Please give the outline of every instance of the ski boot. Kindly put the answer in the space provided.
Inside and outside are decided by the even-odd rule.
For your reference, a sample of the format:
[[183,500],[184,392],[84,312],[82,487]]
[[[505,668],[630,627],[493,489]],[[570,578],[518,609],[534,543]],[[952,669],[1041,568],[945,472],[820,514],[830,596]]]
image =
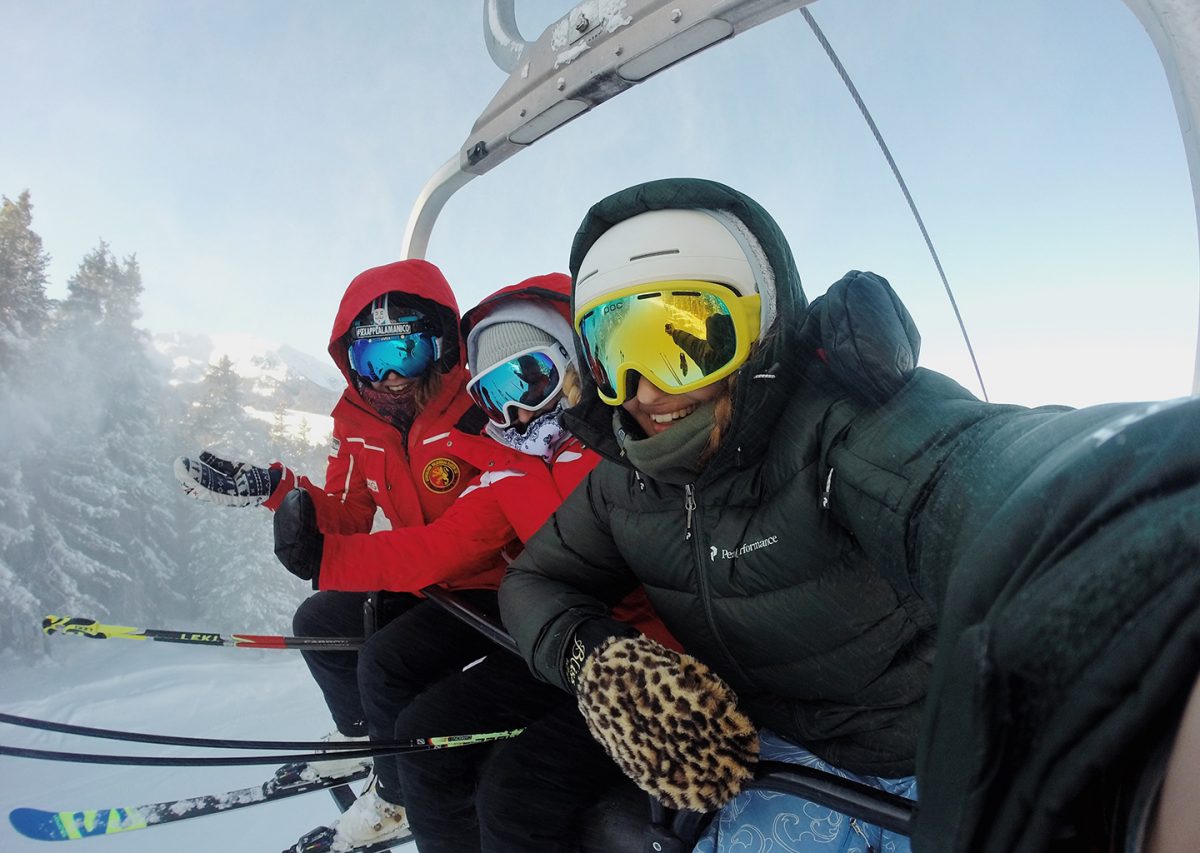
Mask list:
[[387,802],[378,796],[373,776],[364,791],[333,826],[316,828],[308,833],[284,853],[372,853],[389,850],[395,845],[409,840],[411,836],[405,809],[401,806]]
[[335,846],[336,829],[328,827],[318,827],[305,835],[293,846],[286,849],[283,853],[384,853],[411,840],[412,836],[406,831],[402,836],[357,847]]

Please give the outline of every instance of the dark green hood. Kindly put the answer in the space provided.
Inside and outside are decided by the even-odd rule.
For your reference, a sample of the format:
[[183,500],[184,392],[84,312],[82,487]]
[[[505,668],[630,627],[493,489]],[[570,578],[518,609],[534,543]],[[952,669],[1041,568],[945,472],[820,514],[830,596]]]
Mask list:
[[[741,220],[760,243],[775,277],[776,319],[744,367],[739,370],[729,434],[704,472],[706,477],[725,469],[729,465],[757,458],[764,449],[771,430],[789,397],[788,387],[799,374],[797,336],[807,314],[808,305],[788,242],[774,219],[756,201],[721,183],[697,178],[672,178],[636,185],[609,196],[590,208],[575,236],[570,257],[570,271],[574,286],[583,258],[599,237],[617,223],[648,211],[668,209],[702,209],[726,211]],[[585,376],[583,401],[567,413],[568,427],[586,443],[611,459],[621,457],[612,433],[612,408],[598,399],[589,376]],[[572,317],[575,310],[573,286]]]

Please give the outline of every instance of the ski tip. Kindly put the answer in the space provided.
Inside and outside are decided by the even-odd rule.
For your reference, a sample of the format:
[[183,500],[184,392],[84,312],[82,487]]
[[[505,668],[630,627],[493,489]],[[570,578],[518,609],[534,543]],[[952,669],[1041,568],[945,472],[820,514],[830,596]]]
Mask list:
[[87,618],[52,615],[44,616],[41,623],[43,632],[47,635],[51,635],[61,630],[65,633],[78,632],[82,629],[87,629],[97,625],[96,620]]
[[9,816],[10,823],[17,832],[26,837],[37,840],[63,840],[68,837],[62,832],[61,823],[56,820],[58,814],[32,808],[20,807],[10,811]]
[[88,837],[118,833],[145,828],[147,823],[141,811],[135,808],[113,808],[75,812],[52,812],[24,807],[11,810],[8,818],[16,831],[27,838],[45,841],[73,840]]

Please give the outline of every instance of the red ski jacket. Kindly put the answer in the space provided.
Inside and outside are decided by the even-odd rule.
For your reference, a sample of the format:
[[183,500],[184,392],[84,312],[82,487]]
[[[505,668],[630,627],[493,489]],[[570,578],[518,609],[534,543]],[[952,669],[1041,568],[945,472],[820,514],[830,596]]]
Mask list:
[[[313,498],[324,539],[319,588],[351,591],[398,590],[414,592],[433,583],[452,588],[497,588],[506,563],[500,551],[512,537],[511,531],[488,531],[482,519],[476,527],[477,535],[437,535],[426,526],[443,516],[480,472],[507,465],[518,453],[470,432],[483,423],[464,391],[467,375],[463,348],[458,333],[458,306],[448,283],[436,266],[422,260],[407,260],[368,270],[352,281],[342,299],[331,333],[329,353],[347,379],[347,387],[333,411],[333,446],[322,487],[283,468],[284,479],[265,506],[274,510],[293,487],[304,488]],[[406,436],[381,416],[358,394],[351,377],[345,338],[358,311],[388,291],[401,291],[428,299],[445,309],[441,386],[439,392],[415,417]],[[385,516],[392,529],[371,533],[377,509]]]

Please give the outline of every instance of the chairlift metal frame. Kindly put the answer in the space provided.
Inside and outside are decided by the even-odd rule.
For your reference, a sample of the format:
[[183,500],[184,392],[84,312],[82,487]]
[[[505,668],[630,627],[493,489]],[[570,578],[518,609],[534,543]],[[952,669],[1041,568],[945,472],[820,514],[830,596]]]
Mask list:
[[[510,76],[481,114],[458,152],[437,170],[418,195],[408,221],[401,248],[402,258],[424,257],[435,221],[450,198],[463,186],[561,126],[664,69],[755,26],[815,2],[805,0],[583,0],[531,42],[522,37],[515,19],[515,0],[483,0],[484,43],[495,64]],[[1162,61],[1177,113],[1190,174],[1200,250],[1200,36],[1200,14],[1192,0],[1123,0],[1146,30]],[[1200,309],[1199,305],[1192,394],[1200,394]]]

